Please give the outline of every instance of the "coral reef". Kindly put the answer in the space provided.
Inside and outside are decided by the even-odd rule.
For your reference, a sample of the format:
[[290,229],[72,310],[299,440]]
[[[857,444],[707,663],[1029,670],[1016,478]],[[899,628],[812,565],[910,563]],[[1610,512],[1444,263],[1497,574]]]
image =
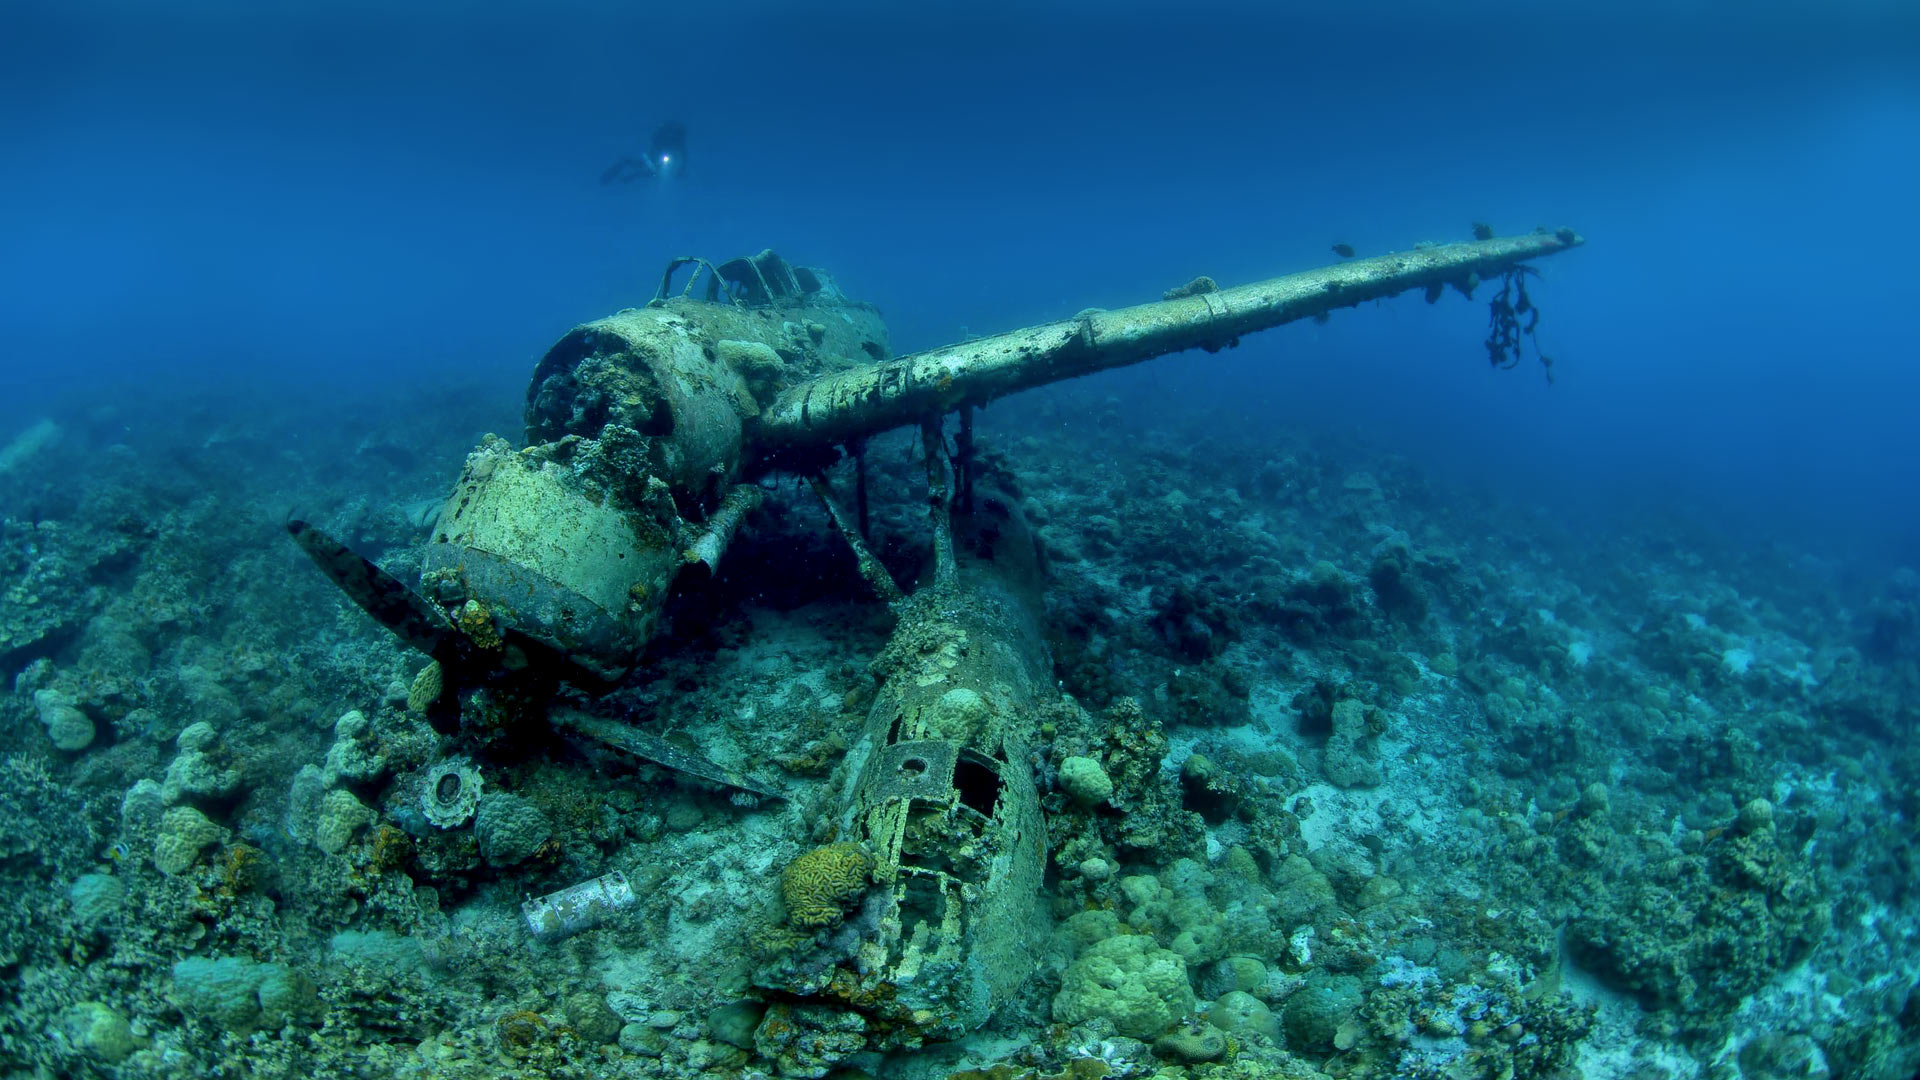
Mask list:
[[[711,591],[604,701],[606,712],[738,771],[776,776],[789,798],[746,805],[658,766],[575,740],[521,700],[480,699],[453,733],[427,722],[456,688],[297,565],[259,508],[292,498],[397,576],[417,574],[423,522],[465,440],[416,434],[412,417],[453,408],[459,430],[506,427],[516,419],[436,397],[371,426],[277,441],[271,408],[213,432],[156,424],[158,446],[91,441],[78,420],[32,460],[70,463],[66,480],[23,467],[0,476],[0,971],[0,1065],[18,1074],[113,1078],[180,1075],[698,1078],[804,1076],[1462,1078],[1909,1077],[1920,1064],[1920,841],[1916,583],[1911,569],[1851,569],[1641,520],[1603,535],[1517,514],[1409,463],[1327,435],[1239,432],[1168,405],[1148,432],[1118,422],[1138,406],[1121,391],[1079,384],[997,406],[993,415],[1050,558],[1045,634],[1055,663],[1028,760],[1046,816],[1047,881],[1034,902],[1053,923],[1026,987],[972,1039],[918,1046],[913,1017],[888,1013],[886,987],[829,981],[887,910],[870,854],[843,841],[848,739],[903,656],[882,654],[891,627],[810,500],[771,491]],[[924,474],[903,438],[868,445],[873,551],[903,581],[924,558]],[[635,900],[586,931],[548,941],[527,926],[520,904],[618,872]],[[822,1001],[768,1000],[754,979],[763,964],[819,979]],[[491,612],[463,622],[477,644],[497,645]],[[758,356],[755,394],[778,390],[780,370]],[[954,718],[978,717],[985,697],[945,703]],[[360,451],[362,444],[410,448],[418,462]]]

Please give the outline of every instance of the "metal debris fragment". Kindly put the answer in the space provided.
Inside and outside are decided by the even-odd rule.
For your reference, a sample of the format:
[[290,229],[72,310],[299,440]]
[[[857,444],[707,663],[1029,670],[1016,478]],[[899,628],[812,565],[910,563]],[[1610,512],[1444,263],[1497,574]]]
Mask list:
[[636,897],[624,874],[615,871],[537,898],[530,898],[523,903],[522,910],[531,934],[543,942],[556,941],[598,926],[610,916],[634,904]]

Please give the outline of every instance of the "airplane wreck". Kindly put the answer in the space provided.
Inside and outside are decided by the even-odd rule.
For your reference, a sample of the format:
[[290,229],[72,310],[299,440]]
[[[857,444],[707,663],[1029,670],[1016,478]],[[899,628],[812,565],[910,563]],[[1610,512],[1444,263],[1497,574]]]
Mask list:
[[[1032,762],[1046,711],[1063,708],[1040,627],[1046,573],[1021,509],[977,468],[975,410],[1013,392],[1191,349],[1219,351],[1258,331],[1414,291],[1428,299],[1502,286],[1488,351],[1495,364],[1511,363],[1538,313],[1524,293],[1527,264],[1583,242],[1565,230],[1417,248],[1223,289],[1203,278],[1160,299],[895,357],[878,310],[843,295],[831,276],[766,253],[716,264],[689,258],[671,262],[651,303],[573,328],[538,361],[527,393],[523,447],[492,437],[473,450],[431,528],[418,587],[403,583],[306,522],[289,522],[292,538],[359,606],[434,663],[416,689],[432,725],[457,744],[465,731],[537,724],[765,801],[786,793],[588,706],[555,703],[561,686],[590,699],[628,677],[650,641],[670,630],[673,598],[705,589],[776,475],[804,478],[823,502],[873,594],[896,618],[864,729],[850,734],[832,842],[787,870],[788,941],[753,976],[766,1009],[754,1039],[766,1067],[787,1075],[824,1075],[826,1063],[959,1038],[976,1029],[1029,977],[1050,917],[1037,900],[1047,868],[1047,829]],[[917,427],[924,456],[925,527],[932,555],[918,581],[896,581],[865,544],[864,446],[872,436]],[[530,934],[543,941],[588,929],[634,897],[625,879],[592,881],[527,905]],[[849,457],[856,463],[855,491],[835,492],[826,471]],[[789,1049],[809,1037],[835,1048],[800,1060]]]

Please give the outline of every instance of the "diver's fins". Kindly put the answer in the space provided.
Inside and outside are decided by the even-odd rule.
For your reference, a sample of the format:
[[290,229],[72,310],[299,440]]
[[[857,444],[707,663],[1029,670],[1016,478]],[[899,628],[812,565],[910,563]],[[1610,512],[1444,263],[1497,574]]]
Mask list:
[[413,648],[446,664],[458,655],[458,631],[439,608],[370,561],[318,528],[299,519],[289,519],[285,526],[291,537],[317,566],[357,605]]
[[573,709],[554,708],[549,715],[556,724],[608,746],[677,771],[720,785],[735,788],[764,798],[785,799],[784,793],[674,745],[656,736],[639,731],[631,726]]

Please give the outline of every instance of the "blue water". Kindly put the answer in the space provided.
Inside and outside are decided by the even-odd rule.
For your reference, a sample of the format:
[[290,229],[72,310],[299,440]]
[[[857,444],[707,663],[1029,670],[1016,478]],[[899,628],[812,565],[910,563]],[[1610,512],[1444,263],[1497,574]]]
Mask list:
[[[1560,362],[1553,389],[1532,370],[1490,374],[1478,357],[1479,305],[1403,303],[1263,336],[1186,387],[1259,424],[1344,424],[1440,467],[1496,478],[1530,498],[1669,501],[1736,518],[1743,529],[1806,531],[1884,556],[1914,541],[1919,452],[1910,252],[1920,237],[1920,20],[1907,5],[1695,5],[1327,6],[1263,13],[1254,4],[1183,13],[1162,5],[936,7],[918,15],[848,5],[808,18],[775,4],[715,4],[664,16],[586,2],[469,12],[466,5],[13,3],[0,18],[0,206],[0,366],[9,428],[56,400],[156,382],[178,392],[237,381],[274,392],[471,375],[510,385],[567,325],[644,297],[667,255],[776,249],[836,271],[850,292],[881,304],[903,349],[1143,298],[1201,271],[1227,283],[1320,264],[1335,241],[1371,252],[1464,236],[1473,219],[1510,231],[1568,223],[1591,243],[1545,267],[1543,339]],[[692,170],[669,185],[599,186],[598,172],[668,117],[689,124]],[[1178,358],[1112,380],[1116,387],[1166,384]]]

